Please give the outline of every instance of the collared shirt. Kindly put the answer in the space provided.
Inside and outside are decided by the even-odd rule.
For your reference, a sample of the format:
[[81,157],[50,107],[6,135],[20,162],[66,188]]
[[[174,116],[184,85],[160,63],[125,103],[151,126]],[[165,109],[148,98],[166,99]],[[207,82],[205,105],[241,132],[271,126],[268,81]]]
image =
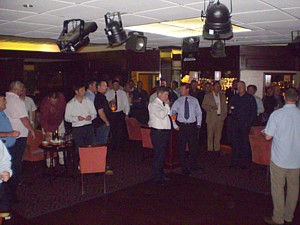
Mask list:
[[272,113],[268,121],[265,131],[266,134],[272,136],[271,159],[276,165],[282,168],[291,169],[295,169],[300,168],[300,114],[300,110],[293,104],[287,104],[282,108],[277,110]]
[[28,129],[25,127],[21,121],[21,118],[29,117],[28,116],[24,102],[19,97],[19,96],[11,92],[6,92],[6,97],[7,103],[5,111],[5,113],[9,119],[10,122],[13,129],[20,132],[20,134],[18,138],[23,137],[27,137],[28,135]]
[[126,115],[128,115],[130,110],[130,106],[128,98],[126,92],[120,89],[119,89],[116,91],[113,89],[110,90],[105,93],[107,94],[105,94],[108,101],[109,102],[115,99],[115,92],[117,92],[117,110],[112,113],[119,112],[123,111]]
[[[12,132],[13,130],[8,118],[3,110],[2,112],[1,110],[0,115],[0,132]],[[16,138],[14,137],[1,137],[1,139],[7,148],[8,148],[12,147],[15,143],[16,142]]]
[[149,101],[149,103],[151,103],[155,100],[157,96],[157,92],[155,92],[150,96]]
[[33,99],[27,96],[26,95],[24,101],[26,110],[28,115],[28,117],[31,123],[34,124],[34,122],[32,116],[32,112],[36,111],[37,109],[36,105],[33,100]]
[[216,95],[214,91],[212,92],[217,108],[218,106],[217,113],[219,116],[221,113],[220,98],[220,94]]
[[[68,102],[66,106],[65,116],[65,120],[68,122],[72,123],[72,127],[79,127],[87,125],[92,124],[92,120],[96,118],[96,111],[94,105],[90,100],[85,97],[83,99],[81,103],[77,100],[75,95],[75,97]],[[78,121],[78,117],[81,116],[84,118],[88,117],[86,116],[91,116],[91,120],[87,121],[87,120]]]
[[86,96],[90,101],[94,102],[95,97],[95,93],[88,89],[87,89],[85,94],[85,98]]
[[244,121],[250,126],[256,117],[257,113],[257,107],[255,99],[253,96],[247,93],[245,93],[245,94],[241,96],[238,94],[233,96],[229,104],[230,107],[234,106],[234,111],[232,115],[232,118],[237,120]]
[[255,95],[254,96],[256,101],[257,107],[257,115],[264,113],[265,110],[264,107],[263,103],[261,98]]
[[149,113],[149,123],[148,121],[149,127],[151,127],[157,129],[167,129],[167,130],[171,129],[171,124],[169,116],[170,114],[170,106],[167,104],[164,105],[162,101],[158,98],[157,98],[152,102],[150,103],[148,107]]
[[[10,174],[10,176],[12,176],[11,163],[11,157],[6,147],[0,139],[0,173],[4,172],[5,171],[9,172]],[[3,182],[0,178],[0,183],[2,183]]]
[[52,104],[48,96],[45,97],[42,101],[40,107],[40,119],[41,127],[43,128],[44,132],[55,132],[56,129],[57,131],[64,118],[64,116],[66,105],[66,101],[64,95],[61,93],[57,93],[57,100],[56,104]]
[[[202,113],[198,100],[194,97],[190,96],[182,96],[176,100],[173,105],[171,110],[171,114],[173,115],[177,114],[177,121],[181,122],[182,123],[193,123],[197,122],[197,126],[201,126],[202,118]],[[188,97],[187,98],[189,105],[189,118],[187,119],[185,119],[184,115],[185,101],[186,97]],[[175,129],[178,127],[175,121],[173,121],[173,125]]]

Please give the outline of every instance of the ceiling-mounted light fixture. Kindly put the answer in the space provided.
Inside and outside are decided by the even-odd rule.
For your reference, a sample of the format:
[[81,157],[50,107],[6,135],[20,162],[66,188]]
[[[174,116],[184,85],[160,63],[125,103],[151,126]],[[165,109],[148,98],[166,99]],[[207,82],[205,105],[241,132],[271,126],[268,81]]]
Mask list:
[[226,57],[225,48],[225,39],[224,41],[220,40],[218,40],[213,43],[213,42],[212,40],[211,52],[210,52],[212,57],[215,58],[221,58]]
[[196,61],[197,56],[199,49],[200,37],[198,36],[195,36],[191,37],[183,38],[182,43],[182,53],[183,61]]
[[147,37],[145,37],[143,32],[132,31],[128,33],[129,38],[127,40],[125,46],[126,50],[129,50],[137,52],[144,52],[146,51],[147,41]]
[[[229,12],[228,8],[218,0],[215,3],[215,0],[209,0],[209,3],[207,8],[205,12],[202,10],[201,14],[201,18],[206,18],[205,23],[203,27],[203,31],[202,35],[204,39],[211,40],[228,40],[232,38],[233,36],[231,20],[232,6],[232,0],[230,0],[231,6],[231,11]],[[205,11],[205,6],[206,0],[204,0],[204,9]]]
[[[72,19],[70,20],[65,20],[63,26],[63,30],[59,37],[57,41],[57,45],[59,46],[61,52],[74,52],[78,51],[81,47],[88,45],[90,40],[89,39],[88,35],[91,33],[96,31],[98,27],[96,23],[94,22],[86,22],[85,24],[84,20],[78,19]],[[69,32],[69,26],[70,22],[72,24],[71,28],[72,28]]]
[[125,31],[123,28],[120,12],[116,12],[112,13],[107,13],[105,16],[105,23],[106,25],[105,32],[107,36],[108,40],[110,46],[113,46],[122,44],[127,40],[127,36]]
[[292,31],[291,34],[291,38],[292,42],[288,44],[288,46],[291,50],[293,55],[300,56],[300,30],[296,30],[298,31]]

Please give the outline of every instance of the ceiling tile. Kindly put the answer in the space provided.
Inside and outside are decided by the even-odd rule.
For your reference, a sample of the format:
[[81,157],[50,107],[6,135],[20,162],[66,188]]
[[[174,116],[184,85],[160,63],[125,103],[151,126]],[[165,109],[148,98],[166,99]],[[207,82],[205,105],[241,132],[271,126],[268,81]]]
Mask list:
[[125,15],[123,15],[122,18],[123,26],[126,27],[126,26],[139,25],[153,23],[158,22],[158,20],[153,18],[149,18],[137,15],[127,14]]
[[286,11],[286,12],[298,18],[300,18],[300,7],[296,8],[283,9]]
[[1,35],[3,31],[3,33],[7,33],[10,35],[16,35],[20,33],[24,33],[24,32],[37,30],[45,27],[45,25],[32,24],[28,24],[19,22],[8,22],[10,23],[0,24],[0,27]]
[[296,7],[300,7],[300,1],[298,0],[283,0],[285,1],[281,0],[265,0],[263,1],[275,7],[280,8],[285,8]]
[[300,20],[295,20],[295,21],[271,22],[273,23],[263,22],[265,23],[254,24],[258,27],[263,28],[261,29],[272,30],[273,32],[277,32],[283,34],[289,33],[294,30],[300,30]]
[[[26,17],[28,16],[35,15],[34,13],[24,12],[20,12],[9,10],[4,9],[0,9],[0,20],[6,20],[11,21]],[[1,33],[1,29],[0,31]]]
[[58,16],[43,14],[39,14],[37,15],[36,15],[28,17],[21,19],[20,19],[17,21],[25,22],[41,24],[56,25],[56,26],[61,25],[63,24],[64,18]]

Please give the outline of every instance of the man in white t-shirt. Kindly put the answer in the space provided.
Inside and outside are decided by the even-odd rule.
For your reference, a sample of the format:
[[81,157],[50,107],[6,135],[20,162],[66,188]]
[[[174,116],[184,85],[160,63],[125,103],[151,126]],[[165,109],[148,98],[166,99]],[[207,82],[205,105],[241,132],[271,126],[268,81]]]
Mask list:
[[27,113],[28,113],[28,117],[33,127],[35,127],[36,112],[37,108],[36,105],[31,97],[26,96],[26,88],[24,88],[22,94],[21,92],[20,98],[24,101]]

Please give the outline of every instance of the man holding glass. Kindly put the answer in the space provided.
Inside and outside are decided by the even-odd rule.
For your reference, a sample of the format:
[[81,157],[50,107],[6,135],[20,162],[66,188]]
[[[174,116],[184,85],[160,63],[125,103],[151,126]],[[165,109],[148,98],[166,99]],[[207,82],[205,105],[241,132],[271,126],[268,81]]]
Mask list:
[[[181,97],[176,100],[173,105],[171,111],[171,115],[177,115],[177,119],[175,122],[173,119],[173,126],[178,132],[178,140],[179,156],[180,164],[182,171],[185,175],[190,175],[194,171],[203,169],[198,166],[198,135],[202,120],[202,112],[198,101],[196,98],[189,95],[190,85],[182,82],[180,90]],[[190,163],[188,160],[186,149],[186,145],[188,143],[189,155]]]

